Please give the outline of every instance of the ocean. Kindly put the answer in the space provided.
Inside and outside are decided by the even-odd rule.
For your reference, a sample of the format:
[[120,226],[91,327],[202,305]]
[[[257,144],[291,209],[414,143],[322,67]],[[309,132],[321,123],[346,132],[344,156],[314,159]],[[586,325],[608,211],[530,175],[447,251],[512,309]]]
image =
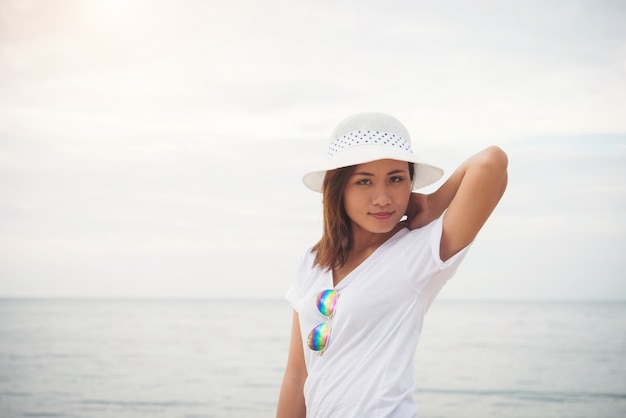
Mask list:
[[[273,417],[287,355],[291,316],[290,306],[284,301],[206,300],[180,300],[0,299],[0,418],[37,417],[105,417],[128,418],[151,417],[186,418]],[[426,318],[416,361],[417,397],[421,418],[484,417],[513,418],[626,417],[626,302],[464,302],[436,300]]]

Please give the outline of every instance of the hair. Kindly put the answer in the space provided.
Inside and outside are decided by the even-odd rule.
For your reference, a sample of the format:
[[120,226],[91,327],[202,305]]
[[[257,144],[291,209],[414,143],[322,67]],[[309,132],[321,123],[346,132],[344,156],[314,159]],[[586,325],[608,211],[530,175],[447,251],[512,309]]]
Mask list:
[[[356,169],[356,164],[328,171],[325,176],[322,187],[323,211],[323,231],[321,240],[311,249],[316,252],[314,264],[328,270],[339,268],[345,265],[349,254],[353,247],[352,224],[344,205],[343,196],[346,185]],[[408,163],[410,177],[412,181],[415,173],[414,163]]]

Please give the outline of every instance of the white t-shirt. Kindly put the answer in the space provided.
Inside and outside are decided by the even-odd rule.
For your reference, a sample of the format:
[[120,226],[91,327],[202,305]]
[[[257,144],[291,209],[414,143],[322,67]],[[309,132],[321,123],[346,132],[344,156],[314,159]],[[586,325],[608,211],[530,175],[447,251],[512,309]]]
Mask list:
[[296,278],[286,297],[298,313],[308,375],[304,388],[308,417],[331,418],[416,417],[418,408],[413,396],[415,390],[413,363],[425,313],[447,280],[452,277],[467,251],[467,247],[445,262],[441,261],[439,254],[442,226],[442,216],[425,227],[416,230],[402,229],[382,245],[339,283],[335,289],[339,294],[332,323],[329,342],[323,355],[319,355],[307,347],[307,336],[315,326],[327,320],[316,308],[315,297],[323,290],[333,288],[332,272],[312,266],[316,254],[309,250],[301,259]]

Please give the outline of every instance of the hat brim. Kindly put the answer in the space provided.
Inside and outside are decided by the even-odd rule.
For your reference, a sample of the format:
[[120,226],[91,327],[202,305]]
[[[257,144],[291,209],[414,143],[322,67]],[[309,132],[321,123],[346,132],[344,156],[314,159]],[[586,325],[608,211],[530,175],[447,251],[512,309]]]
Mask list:
[[302,178],[303,182],[307,188],[317,192],[322,192],[323,181],[327,171],[384,159],[392,159],[400,161],[406,161],[414,164],[415,170],[413,181],[413,191],[435,183],[443,176],[444,172],[441,168],[418,161],[416,157],[412,155],[408,156],[405,151],[395,149],[390,147],[382,153],[379,146],[377,147],[376,158],[372,157],[370,146],[361,146],[355,148],[344,156],[337,154],[323,166],[308,172]]

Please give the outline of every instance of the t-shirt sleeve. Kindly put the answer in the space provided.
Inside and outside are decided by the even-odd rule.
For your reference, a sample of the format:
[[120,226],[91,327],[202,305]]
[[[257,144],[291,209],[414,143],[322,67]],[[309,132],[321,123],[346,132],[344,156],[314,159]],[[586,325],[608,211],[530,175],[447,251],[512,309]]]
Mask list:
[[299,299],[299,295],[296,289],[295,284],[292,284],[288,289],[285,294],[286,299],[290,304],[293,308],[294,310],[298,311],[297,306],[297,302]]
[[470,245],[467,246],[449,259],[445,261],[441,260],[440,253],[440,246],[443,229],[443,215],[437,219],[420,229],[412,231],[409,233],[415,236],[410,240],[408,248],[405,249],[406,253],[409,276],[418,290],[423,290],[431,288],[437,291],[454,275],[457,269],[466,255]]
[[447,269],[453,266],[455,270],[464,258],[471,244],[462,249],[453,256],[444,262],[441,260],[440,253],[440,247],[443,230],[443,215],[432,223],[432,229],[430,237],[431,252],[436,263],[440,270]]
[[311,269],[312,262],[312,253],[310,249],[299,258],[296,271],[291,285],[285,293],[285,297],[295,311],[299,312],[299,302],[301,298],[302,290],[302,277],[306,277],[306,271]]

